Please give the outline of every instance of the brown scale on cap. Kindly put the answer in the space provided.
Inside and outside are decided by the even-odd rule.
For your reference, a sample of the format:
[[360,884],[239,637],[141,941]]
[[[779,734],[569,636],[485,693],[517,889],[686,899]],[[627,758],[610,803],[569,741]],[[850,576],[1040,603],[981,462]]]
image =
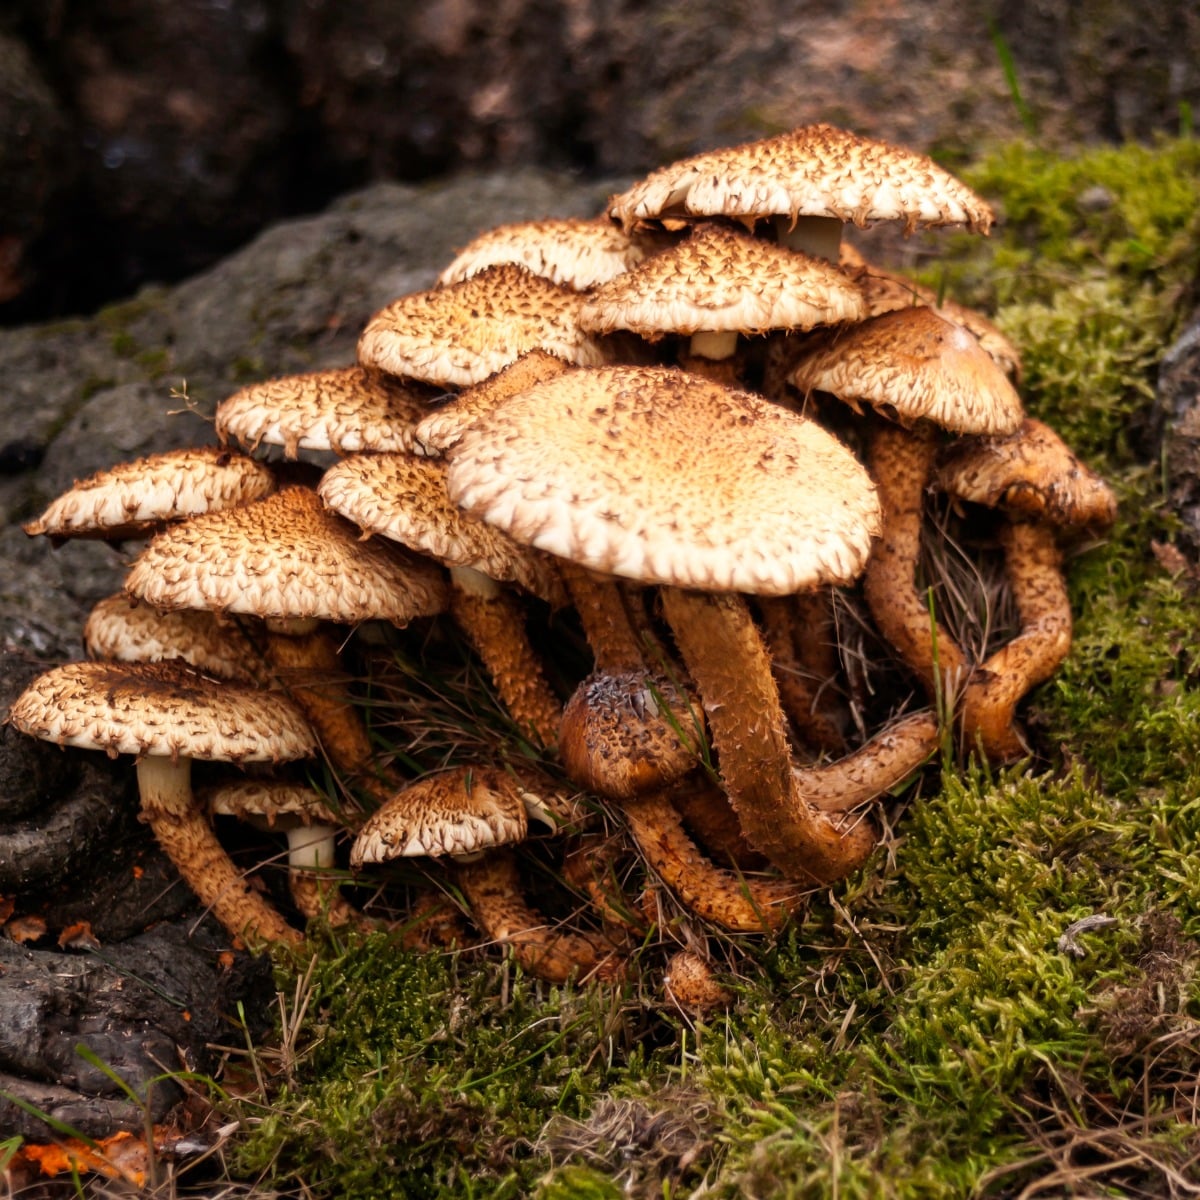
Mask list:
[[761,335],[774,330],[807,330],[816,326],[863,319],[866,309],[857,287],[838,269],[826,261],[740,234],[727,227],[704,223],[690,237],[593,291],[579,315],[582,327],[600,334],[625,329],[654,342],[667,334],[691,335],[691,355],[719,359],[729,357],[735,351],[738,334]]
[[93,537],[116,541],[148,534],[167,522],[260,499],[276,490],[276,478],[268,466],[225,447],[206,447],[164,452],[112,467],[80,481],[50,504],[39,518],[22,527],[29,536],[45,535],[57,540],[75,537]]
[[628,230],[643,221],[678,216],[728,216],[750,223],[775,216],[782,236],[800,229],[814,252],[835,261],[843,223],[863,226],[885,220],[903,221],[906,234],[920,227],[961,225],[986,235],[993,221],[993,211],[980,197],[924,155],[823,124],[813,124],[755,142],[708,151],[657,170],[623,194],[610,200],[609,215]]
[[363,451],[395,451],[411,449],[413,427],[428,413],[430,401],[439,393],[431,386],[355,366],[284,377],[249,385],[222,401],[215,413],[215,429],[222,442],[234,439],[253,452],[262,444],[282,446],[286,457],[294,459],[300,450],[332,451],[338,455]]
[[440,561],[450,569],[450,609],[482,659],[513,719],[545,746],[555,743],[562,707],[547,682],[542,665],[525,632],[525,614],[516,597],[498,585],[510,581],[562,608],[566,593],[550,558],[513,541],[499,530],[468,515],[451,502],[446,491],[444,462],[407,455],[360,455],[345,460],[328,471],[317,490],[328,507],[361,527]]
[[361,365],[436,384],[461,387],[481,382],[532,349],[541,349],[571,363],[598,365],[606,359],[601,344],[577,325],[583,296],[515,265],[507,264],[488,268],[462,282],[441,289],[408,295],[391,303],[371,318],[358,342],[358,358]]
[[297,706],[282,695],[227,682],[218,682],[177,663],[127,664],[82,661],[53,669],[34,681],[13,705],[8,719],[24,733],[63,745],[137,755],[142,810],[158,841],[193,891],[232,934],[271,941],[295,941],[299,937],[262,896],[249,887],[217,840],[190,789],[190,765],[192,758],[233,762],[280,761],[311,756],[316,751],[315,737]]
[[438,278],[439,285],[446,286],[470,277],[491,266],[504,263],[517,264],[556,283],[583,291],[604,283],[634,266],[660,247],[661,243],[653,238],[631,236],[603,218],[586,219],[566,218],[504,224],[485,231],[463,248]]
[[734,992],[720,983],[709,960],[692,950],[680,950],[670,957],[663,978],[663,988],[668,999],[680,1008],[697,1016],[704,1016],[716,1010],[728,1008],[735,1000]]
[[262,685],[268,682],[270,673],[261,653],[235,623],[220,621],[211,611],[181,610],[163,613],[120,594],[99,601],[88,616],[83,633],[84,646],[89,657],[128,662],[150,662],[180,660],[198,669],[225,679]]
[[510,365],[479,383],[463,390],[452,400],[428,415],[417,426],[414,433],[414,451],[434,457],[440,456],[457,443],[462,433],[473,421],[486,414],[509,398],[568,369],[568,363],[539,348],[527,352]]

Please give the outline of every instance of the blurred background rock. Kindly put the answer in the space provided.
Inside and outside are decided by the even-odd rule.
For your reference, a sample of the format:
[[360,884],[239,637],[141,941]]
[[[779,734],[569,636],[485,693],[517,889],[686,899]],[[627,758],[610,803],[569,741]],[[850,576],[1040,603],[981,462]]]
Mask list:
[[[825,119],[930,151],[947,164],[1035,118],[1042,140],[1076,143],[1178,130],[1182,114],[1200,103],[1200,11],[1192,0],[1130,6],[1106,0],[965,0],[919,4],[908,0],[436,0],[430,2],[297,0],[8,0],[0,13],[0,317],[7,325],[91,310],[152,280],[171,281],[193,274],[279,218],[317,211],[339,194],[383,178],[413,183],[467,168],[494,170],[532,164],[599,177],[631,175],[695,150]],[[1017,105],[1005,68],[1006,54],[1021,88]]]

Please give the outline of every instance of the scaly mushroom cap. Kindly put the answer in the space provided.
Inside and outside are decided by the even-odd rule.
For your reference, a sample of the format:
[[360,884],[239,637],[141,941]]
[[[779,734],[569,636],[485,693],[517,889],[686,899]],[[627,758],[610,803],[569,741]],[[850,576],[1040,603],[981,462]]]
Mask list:
[[901,423],[908,424],[924,418],[957,433],[1007,434],[1017,430],[1023,417],[1020,399],[1009,379],[969,332],[928,307],[916,306],[889,312],[856,325],[816,335],[792,371],[788,381],[802,391],[823,390],[850,404],[866,403],[891,410]]
[[317,491],[328,508],[372,534],[379,534],[452,567],[469,567],[496,581],[515,582],[533,594],[553,600],[560,608],[566,603],[563,586],[550,559],[514,541],[503,532],[468,515],[452,503],[446,490],[446,465],[443,461],[404,455],[362,455],[350,457],[326,471]]
[[456,443],[468,426],[512,396],[568,369],[568,363],[544,350],[535,349],[523,355],[506,368],[458,394],[455,398],[420,421],[414,432],[414,451],[433,457],[440,456]]
[[204,792],[205,807],[211,815],[229,816],[248,821],[260,819],[267,828],[286,829],[314,824],[336,826],[342,824],[338,814],[329,808],[318,793],[305,785],[276,781],[244,779],[228,781]]
[[866,318],[919,304],[937,309],[944,316],[973,334],[987,353],[1014,383],[1020,384],[1022,367],[1019,350],[1000,329],[980,313],[948,298],[940,300],[933,290],[903,276],[866,262],[857,252],[843,245],[841,268],[861,290],[866,306]]
[[638,263],[658,246],[645,238],[634,238],[604,219],[567,218],[520,222],[497,226],[481,234],[463,248],[438,278],[439,285],[445,286],[460,282],[491,266],[506,263],[519,265],[558,284],[582,291],[606,282]]
[[350,858],[353,867],[413,856],[473,855],[489,847],[524,840],[527,830],[527,811],[517,782],[504,772],[490,768],[455,768],[425,777],[401,790],[366,820],[353,845]]
[[184,757],[213,761],[287,761],[312,756],[317,748],[313,733],[297,706],[284,695],[235,683],[215,681],[179,663],[117,663],[86,661],[56,667],[35,679],[11,707],[9,720],[23,733],[62,745],[137,756]]
[[244,387],[219,404],[215,417],[216,432],[223,442],[233,438],[252,451],[262,444],[283,446],[287,458],[295,458],[300,449],[331,451],[340,454],[363,451],[394,451],[411,449],[411,429],[428,412],[429,402],[438,392],[429,386],[356,366],[278,378]]
[[957,441],[946,448],[933,478],[937,487],[958,498],[992,507],[1003,507],[1013,514],[1039,518],[1055,525],[1073,527],[1108,527],[1116,518],[1116,497],[1107,483],[1078,460],[1052,428],[1028,417],[1016,433],[1004,438],[983,438]]
[[267,681],[270,673],[252,644],[235,624],[220,622],[212,612],[187,610],[163,613],[121,594],[105,598],[94,606],[84,626],[83,637],[85,649],[90,658],[127,662],[151,662],[181,660],[201,671],[226,679],[261,684]]
[[556,284],[519,266],[506,264],[487,268],[463,282],[441,289],[408,295],[395,301],[372,317],[357,344],[360,365],[445,386],[466,386],[480,382],[537,347],[575,364],[598,365],[606,359],[599,343],[577,326],[582,294]]
[[807,330],[819,325],[861,320],[866,314],[862,295],[844,273],[824,260],[712,224],[699,226],[690,237],[595,290],[580,311],[580,327],[601,334],[626,329],[652,341],[668,333],[691,334],[701,331],[764,334],[772,330]]
[[77,483],[50,504],[40,518],[22,527],[29,536],[44,534],[54,538],[97,536],[115,539],[141,535],[161,523],[253,501],[274,492],[277,483],[269,467],[226,447],[204,447],[164,452],[112,467]]
[[816,424],[759,398],[673,369],[614,367],[566,372],[515,397],[469,428],[452,452],[447,489],[458,504],[521,541],[605,574],[689,588],[783,594],[828,582],[850,582],[862,570],[880,518],[874,487],[850,452]]
[[402,626],[417,616],[434,614],[445,608],[446,587],[439,571],[384,542],[362,542],[352,524],[326,510],[315,492],[303,487],[287,488],[259,503],[203,516],[167,530],[152,540],[135,561],[126,580],[126,592],[161,609],[202,608],[274,618],[315,618],[351,624],[381,618]]
[[881,220],[903,220],[906,233],[920,226],[965,225],[986,235],[994,218],[991,209],[982,199],[928,157],[821,123],[759,141],[710,151],[658,169],[627,192],[610,200],[609,215],[629,230],[639,221],[674,215],[732,217],[755,220],[775,215],[827,217],[862,226]]

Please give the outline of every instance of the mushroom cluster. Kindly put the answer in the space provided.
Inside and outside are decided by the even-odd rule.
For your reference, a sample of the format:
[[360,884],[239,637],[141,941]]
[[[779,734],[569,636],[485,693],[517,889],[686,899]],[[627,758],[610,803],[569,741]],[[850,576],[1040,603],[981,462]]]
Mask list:
[[[463,250],[431,290],[398,298],[369,320],[354,366],[255,383],[224,400],[215,414],[219,446],[146,459],[80,483],[26,528],[32,534],[148,539],[128,572],[125,597],[102,602],[87,625],[88,663],[49,671],[12,706],[11,721],[35,737],[138,756],[147,819],[189,883],[233,933],[263,941],[300,936],[261,892],[246,887],[211,828],[213,814],[233,814],[288,833],[293,900],[301,915],[367,923],[336,890],[337,833],[352,833],[351,870],[415,858],[446,883],[484,938],[507,944],[526,969],[547,978],[620,978],[670,897],[680,913],[674,949],[705,970],[705,924],[744,934],[780,928],[812,892],[861,867],[881,838],[875,807],[923,766],[951,729],[966,751],[1004,762],[1028,753],[1016,706],[1066,655],[1071,628],[1061,563],[1065,540],[1113,521],[1114,496],[1045,426],[1023,416],[1018,352],[987,319],[867,262],[841,238],[845,225],[961,226],[986,234],[994,218],[986,203],[926,157],[818,124],[760,142],[708,152],[653,172],[592,220],[545,220],[491,229]],[[491,679],[514,732],[476,757],[414,775],[380,753],[342,653],[359,625],[423,619],[460,632]],[[336,797],[257,773],[206,798],[190,793],[185,764],[193,758],[280,761],[321,752],[334,771]],[[561,883],[583,902],[570,919],[540,910],[516,849],[534,826]],[[974,569],[954,588],[938,577],[949,558]],[[981,623],[985,605],[1016,615]]]

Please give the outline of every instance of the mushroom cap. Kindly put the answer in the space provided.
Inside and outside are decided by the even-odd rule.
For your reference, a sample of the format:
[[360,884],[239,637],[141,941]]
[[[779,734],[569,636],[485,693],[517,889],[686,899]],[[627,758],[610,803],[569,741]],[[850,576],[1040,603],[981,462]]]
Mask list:
[[585,290],[606,282],[639,262],[657,247],[650,239],[633,237],[603,218],[565,218],[504,224],[485,231],[464,247],[438,278],[439,285],[446,286],[469,278],[490,266],[507,263],[517,264],[556,283],[578,290]]
[[1022,368],[1019,350],[997,326],[977,311],[947,298],[939,300],[934,291],[903,276],[866,262],[855,250],[842,256],[841,269],[859,286],[865,301],[867,318],[918,304],[935,308],[944,316],[973,334],[987,353],[1015,383],[1020,384]]
[[614,367],[566,372],[514,397],[470,427],[451,452],[447,489],[458,504],[521,541],[600,572],[652,583],[719,591],[784,594],[821,584],[852,581],[863,568],[881,518],[874,485],[849,451],[818,425],[759,397],[669,368]]
[[315,824],[340,826],[341,818],[324,801],[320,794],[306,785],[279,781],[241,779],[228,781],[204,791],[204,800],[208,812],[213,815],[230,816],[245,820],[260,818],[268,828],[288,829]]
[[439,456],[456,443],[464,429],[480,416],[492,410],[511,396],[566,370],[568,366],[563,360],[543,350],[536,349],[527,352],[510,365],[479,383],[463,390],[456,397],[421,420],[414,431],[414,451],[434,457]]
[[709,151],[659,169],[610,202],[609,215],[629,230],[639,221],[673,215],[734,217],[753,220],[776,215],[828,217],[862,226],[881,220],[902,220],[907,232],[921,226],[963,225],[986,234],[993,220],[992,210],[978,195],[926,156],[824,124],[814,124],[760,141]]
[[284,446],[285,457],[295,458],[299,449],[330,451],[340,454],[365,450],[390,451],[410,449],[412,427],[427,413],[430,400],[438,393],[429,386],[356,366],[283,377],[250,385],[232,394],[217,407],[215,418],[216,432],[223,442],[233,438],[253,452],[261,443]]
[[417,616],[436,614],[446,606],[445,581],[437,568],[383,541],[363,542],[352,524],[326,510],[314,490],[291,486],[255,504],[195,518],[155,536],[134,562],[126,579],[126,592],[161,609],[210,609],[273,618],[317,618],[351,624],[379,618],[402,626]]
[[480,382],[534,348],[541,348],[571,363],[594,365],[605,361],[600,343],[577,326],[582,295],[516,265],[504,264],[486,268],[470,278],[449,287],[403,296],[372,316],[357,344],[360,365],[446,386],[465,386]]
[[270,494],[276,487],[276,479],[268,466],[229,448],[216,446],[167,451],[115,466],[78,482],[49,505],[40,518],[23,526],[26,534],[62,538],[91,535],[116,539],[143,534],[161,523],[249,502]]
[[454,768],[424,777],[398,792],[365,821],[353,845],[350,858],[352,866],[386,862],[399,857],[455,855],[473,855],[492,846],[524,840],[527,832],[527,815],[519,784],[505,772],[491,768]]
[[164,613],[119,594],[98,601],[88,616],[83,633],[85,650],[90,658],[127,662],[151,662],[179,660],[205,673],[247,683],[266,683],[269,673],[250,641],[235,624],[219,621],[212,612],[186,609]]
[[138,756],[185,757],[217,761],[287,761],[312,756],[317,750],[316,738],[298,707],[283,694],[229,682],[217,681],[179,663],[118,663],[86,661],[57,666],[34,680],[11,706],[9,719],[23,733],[59,744]]
[[913,306],[888,312],[855,325],[815,335],[790,372],[789,382],[802,391],[823,390],[853,405],[862,402],[891,409],[902,424],[925,418],[953,432],[975,434],[1006,434],[1014,431],[1024,419],[1020,399],[1009,379],[969,332],[927,306]]
[[934,475],[935,486],[957,498],[993,507],[1003,507],[1011,513],[1040,519],[1064,527],[1110,526],[1116,517],[1116,497],[1107,483],[1076,458],[1057,433],[1041,422],[1028,417],[1016,432],[1004,438],[980,438],[959,440],[944,449]]
[[736,232],[728,227],[707,223],[694,230],[690,237],[593,291],[581,310],[580,325],[599,334],[625,328],[652,340],[666,333],[692,334],[701,331],[764,334],[772,330],[806,330],[818,325],[860,320],[867,314],[861,293],[842,271],[821,259]]
[[317,491],[328,508],[370,533],[382,535],[451,567],[469,567],[497,581],[517,583],[531,593],[563,603],[562,585],[552,560],[516,542],[501,531],[465,513],[451,501],[446,489],[446,464],[441,460],[404,455],[361,455],[345,458],[326,472]]

